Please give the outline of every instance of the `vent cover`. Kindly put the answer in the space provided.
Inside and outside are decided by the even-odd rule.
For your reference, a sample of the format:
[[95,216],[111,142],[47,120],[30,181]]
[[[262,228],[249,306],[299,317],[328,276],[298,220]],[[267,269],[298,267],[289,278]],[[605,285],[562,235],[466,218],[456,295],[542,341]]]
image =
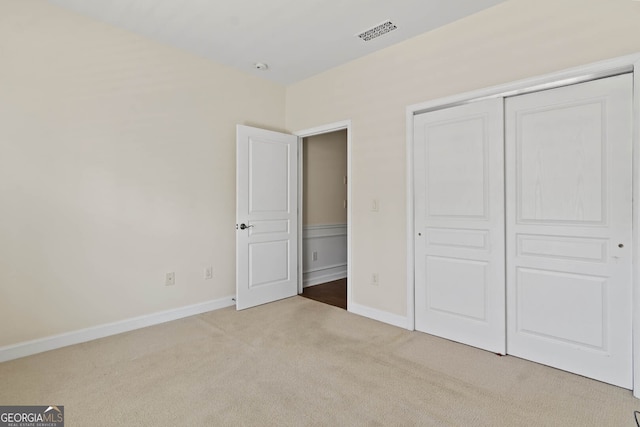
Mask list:
[[380,24],[367,30],[366,30],[359,34],[356,35],[364,41],[368,41],[376,38],[396,29],[398,27],[390,21],[385,22]]

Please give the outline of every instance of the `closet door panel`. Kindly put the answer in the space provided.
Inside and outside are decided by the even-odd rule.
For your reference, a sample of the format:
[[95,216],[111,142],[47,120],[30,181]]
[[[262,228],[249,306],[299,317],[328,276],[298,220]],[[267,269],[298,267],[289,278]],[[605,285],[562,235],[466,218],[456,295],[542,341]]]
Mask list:
[[507,352],[511,354],[627,388],[632,387],[631,327],[632,323],[631,229],[632,159],[632,79],[629,74],[510,98],[505,101],[507,210]]
[[494,99],[418,115],[414,121],[415,246],[416,284],[416,329],[428,333],[502,354],[505,350],[504,220],[503,101]]

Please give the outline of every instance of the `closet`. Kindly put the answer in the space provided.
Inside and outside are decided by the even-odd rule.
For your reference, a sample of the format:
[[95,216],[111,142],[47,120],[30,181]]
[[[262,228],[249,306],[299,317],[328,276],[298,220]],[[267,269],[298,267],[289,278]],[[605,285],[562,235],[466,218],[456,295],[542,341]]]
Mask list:
[[633,77],[630,73],[518,95],[480,100],[415,115],[413,122],[414,246],[415,292],[415,329],[497,353],[513,355],[630,389],[632,385],[632,111]]

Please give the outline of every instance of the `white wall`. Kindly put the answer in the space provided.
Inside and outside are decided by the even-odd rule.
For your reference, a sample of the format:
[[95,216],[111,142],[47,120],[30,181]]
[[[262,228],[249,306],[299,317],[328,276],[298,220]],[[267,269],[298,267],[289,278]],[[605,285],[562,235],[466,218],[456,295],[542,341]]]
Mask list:
[[347,130],[342,130],[303,138],[303,225],[347,224],[347,211],[343,202],[347,199],[347,186],[343,178],[347,176]]
[[[511,0],[493,8],[287,87],[287,128],[294,131],[352,119],[352,268],[351,273],[352,301],[357,305],[399,316],[407,314],[406,275],[406,154],[405,112],[408,105],[571,67],[640,51],[640,3],[628,0]],[[379,199],[379,212],[370,210],[372,199]],[[370,284],[373,271],[379,273],[379,285]]]
[[[284,88],[57,8],[41,0],[1,0],[0,7],[0,315],[0,346],[234,295],[235,289],[235,125],[239,123],[280,130],[284,127]],[[175,271],[177,285],[164,287],[165,272]],[[212,264],[215,279],[203,281],[203,268]]]
[[[232,295],[234,290],[235,123],[295,131],[352,119],[352,299],[357,305],[403,317],[406,313],[406,232],[405,108],[411,104],[608,58],[640,51],[640,3],[627,0],[514,0],[288,87],[284,88],[72,14],[40,0],[1,0],[0,5],[0,320],[0,346]],[[176,271],[177,286],[163,287],[165,272]],[[214,266],[214,281],[202,280],[202,270],[208,265]],[[380,199],[379,213],[369,210],[373,198]],[[371,272],[379,272],[379,286],[370,285]]]

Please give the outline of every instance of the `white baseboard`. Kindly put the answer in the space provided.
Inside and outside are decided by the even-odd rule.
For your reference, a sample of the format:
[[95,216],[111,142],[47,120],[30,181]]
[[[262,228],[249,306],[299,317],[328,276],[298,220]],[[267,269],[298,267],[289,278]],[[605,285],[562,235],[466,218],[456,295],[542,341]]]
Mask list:
[[348,311],[352,313],[385,323],[405,329],[411,330],[409,321],[407,317],[398,315],[372,308],[353,303],[348,304]]
[[345,263],[344,265],[332,267],[325,269],[309,272],[305,272],[303,275],[303,287],[308,287],[337,280],[342,279],[347,277],[347,266]]
[[105,337],[183,318],[235,305],[234,296],[228,297],[146,315],[106,324],[20,343],[7,346],[0,347],[0,362],[3,362],[43,352],[67,346],[85,342]]

